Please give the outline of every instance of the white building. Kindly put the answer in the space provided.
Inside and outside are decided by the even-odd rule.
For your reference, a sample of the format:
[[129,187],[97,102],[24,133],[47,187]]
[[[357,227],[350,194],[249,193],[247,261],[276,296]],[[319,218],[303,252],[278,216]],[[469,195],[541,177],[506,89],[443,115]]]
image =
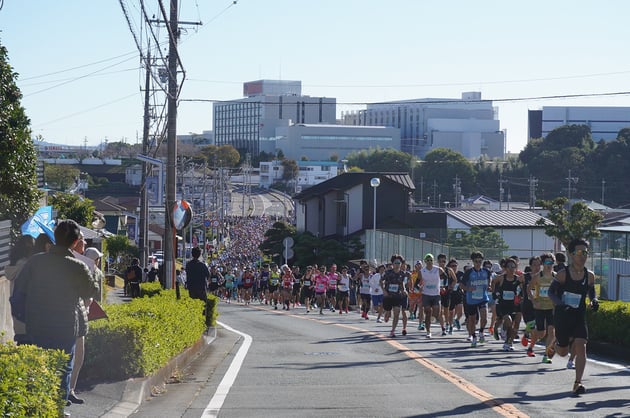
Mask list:
[[530,110],[528,113],[528,138],[544,138],[553,130],[559,127],[567,125],[585,125],[589,126],[591,130],[592,138],[595,142],[602,140],[608,141],[615,140],[619,131],[624,128],[630,128],[630,107],[592,107],[570,106],[545,106],[540,110]]
[[[339,169],[339,163],[332,161],[296,161],[298,166],[299,171],[297,179],[296,190],[297,192],[337,176]],[[281,181],[284,173],[284,168],[281,161],[277,160],[269,162],[260,162],[260,173],[259,186],[267,188],[271,187],[275,183]]]
[[261,151],[271,152],[275,149],[276,127],[287,127],[293,123],[320,124],[334,124],[336,120],[336,98],[302,96],[301,91],[301,81],[259,80],[244,83],[244,98],[214,104],[214,134],[216,146],[230,144],[243,155],[248,152],[253,156],[258,156]]
[[312,160],[330,160],[332,156],[339,160],[344,159],[349,153],[367,149],[378,148],[384,149],[391,148],[399,150],[401,145],[399,129],[390,127],[308,124],[295,124],[290,126],[277,128],[275,145],[277,149],[281,150],[286,158],[299,160],[305,157]]
[[482,156],[504,159],[506,141],[504,132],[500,130],[500,123],[497,109],[493,107],[491,101],[482,100],[480,92],[462,93],[461,99],[430,98],[389,102],[368,105],[366,110],[342,112],[342,123],[346,125],[363,126],[386,126],[400,129],[401,150],[421,158],[434,148],[448,148],[458,152],[468,159],[476,159]]

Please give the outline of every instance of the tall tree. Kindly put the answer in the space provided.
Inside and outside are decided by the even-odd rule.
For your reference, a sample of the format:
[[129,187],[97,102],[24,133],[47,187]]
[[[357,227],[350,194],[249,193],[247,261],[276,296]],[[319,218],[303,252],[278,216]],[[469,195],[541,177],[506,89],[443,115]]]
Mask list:
[[44,169],[44,177],[48,186],[53,189],[65,192],[70,189],[72,185],[74,185],[80,174],[80,170],[72,166],[57,164],[45,164]]
[[548,236],[555,237],[566,247],[571,240],[575,238],[583,238],[587,239],[600,237],[600,233],[597,228],[603,219],[603,215],[590,209],[584,202],[577,202],[568,208],[568,198],[560,197],[550,201],[543,201],[538,204],[549,211],[547,217],[552,223],[547,223],[545,219],[538,220],[536,224],[544,226],[545,232]]
[[10,219],[12,223],[12,236],[15,238],[21,225],[37,208],[40,194],[37,188],[36,164],[37,158],[35,147],[31,139],[30,122],[21,103],[22,95],[15,82],[18,74],[14,72],[8,61],[8,53],[4,46],[0,44],[0,219]]
[[415,174],[416,179],[422,177],[425,187],[426,194],[431,197],[434,205],[437,206],[439,200],[443,202],[448,200],[452,202],[456,202],[454,186],[456,177],[460,182],[460,193],[464,194],[468,191],[475,189],[476,173],[471,163],[461,154],[445,148],[438,148],[427,153],[421,165]]
[[392,149],[384,149],[377,148],[373,149],[365,150],[350,153],[346,158],[349,166],[356,166],[368,172],[410,172],[412,158],[411,154]]
[[78,194],[56,193],[50,197],[51,204],[56,211],[57,209],[57,217],[60,219],[72,219],[81,225],[85,226],[89,226],[93,218],[93,214],[95,207],[92,200],[80,197]]

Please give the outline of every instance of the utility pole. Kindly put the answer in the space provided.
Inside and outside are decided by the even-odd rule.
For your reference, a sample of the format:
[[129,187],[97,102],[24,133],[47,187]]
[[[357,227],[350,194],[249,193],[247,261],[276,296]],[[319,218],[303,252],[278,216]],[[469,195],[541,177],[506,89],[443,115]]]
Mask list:
[[459,208],[461,204],[460,200],[461,194],[461,182],[457,175],[456,176],[454,180],[455,182],[453,186],[455,197],[455,201],[454,199],[455,204],[455,208]]
[[[149,223],[148,208],[148,195],[146,185],[146,180],[148,176],[148,170],[152,165],[143,160],[142,164],[141,195],[139,225],[137,229],[139,236],[139,246],[142,266],[147,262],[149,254],[148,241],[148,227]],[[151,69],[151,56],[149,51],[146,59],[145,66],[146,75],[145,82],[145,100],[144,107],[143,128],[142,155],[148,155],[149,147],[150,117],[149,107],[150,93]],[[158,187],[162,187],[161,183]]]
[[172,213],[176,203],[176,163],[177,153],[176,130],[178,86],[177,74],[178,60],[177,38],[179,33],[178,26],[178,0],[170,0],[170,18],[168,23],[169,41],[168,69],[167,130],[167,176],[165,218],[164,256],[166,289],[175,288],[176,231],[172,221]]
[[605,179],[602,179],[602,185],[601,200],[601,204],[604,205],[605,203],[604,196],[605,198],[605,183],[606,183]]
[[534,177],[530,175],[529,180],[529,184],[530,204],[530,209],[534,209],[535,207],[536,197],[535,193],[538,182],[538,180]]
[[569,203],[570,203],[572,196],[572,184],[575,183],[576,185],[579,179],[578,177],[573,177],[571,176],[571,172],[570,168],[568,172],[568,176],[566,179],[568,182],[568,197]]
[[499,210],[502,210],[502,206],[504,189],[503,185],[508,181],[507,179],[503,179],[502,172],[501,170],[499,177],[498,184],[499,182]]

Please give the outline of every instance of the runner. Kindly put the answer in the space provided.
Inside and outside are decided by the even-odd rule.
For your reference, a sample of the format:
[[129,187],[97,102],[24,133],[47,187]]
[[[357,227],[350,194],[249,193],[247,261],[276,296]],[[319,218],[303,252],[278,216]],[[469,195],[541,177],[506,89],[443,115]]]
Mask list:
[[[393,316],[390,337],[395,337],[395,331],[399,320],[401,305],[404,297],[407,293],[404,286],[405,278],[406,273],[401,269],[404,263],[404,259],[401,255],[395,254],[390,258],[393,268],[386,271],[380,281],[380,285],[383,290],[384,294],[383,306],[387,316],[393,309]],[[406,328],[403,327],[402,334],[403,336],[407,334]]]
[[555,343],[555,332],[553,320],[553,304],[549,298],[548,293],[549,287],[554,279],[556,274],[553,270],[554,262],[554,256],[550,253],[546,253],[539,257],[543,265],[543,270],[537,274],[533,275],[527,287],[529,296],[533,303],[536,326],[532,333],[531,341],[527,351],[528,357],[535,357],[534,348],[536,342],[546,337],[546,344],[547,348],[542,360],[543,363],[551,363],[552,361],[546,354],[550,346],[552,350]]
[[448,322],[452,325],[450,329],[450,334],[452,334],[453,326],[459,331],[461,328],[460,320],[463,315],[463,307],[464,293],[460,286],[460,280],[464,273],[458,270],[458,264],[456,259],[453,258],[449,260],[446,268],[450,269],[456,278],[456,280],[451,293],[448,316]]
[[426,337],[428,339],[432,338],[431,329],[432,318],[435,317],[440,323],[442,330],[442,334],[446,336],[443,319],[440,316],[441,299],[440,292],[440,276],[444,273],[443,269],[433,264],[433,255],[429,253],[424,256],[425,267],[421,269],[418,276],[419,286],[422,291],[422,305],[424,310]]
[[306,309],[306,314],[310,313],[311,307],[311,301],[314,296],[314,285],[315,285],[313,277],[313,266],[307,266],[306,271],[302,278],[301,293],[301,298],[304,302]]
[[350,279],[347,266],[342,266],[341,271],[338,279],[337,288],[336,299],[339,304],[339,314],[341,315],[344,310],[347,315],[348,313],[349,301]]
[[262,268],[259,274],[259,291],[260,303],[269,304],[270,298],[269,290],[270,272],[270,268],[269,264],[262,264]]
[[376,323],[381,323],[382,321],[381,317],[383,312],[383,291],[380,285],[380,280],[382,276],[385,271],[385,265],[381,264],[377,268],[376,272],[370,276],[369,281],[370,293],[371,297],[372,309],[376,311],[377,315]]
[[472,347],[477,347],[477,337],[475,328],[478,320],[480,321],[479,334],[479,343],[485,343],[484,331],[487,321],[487,303],[489,299],[488,290],[491,274],[488,270],[482,268],[483,254],[477,251],[471,253],[472,267],[466,270],[462,278],[460,286],[466,292],[465,296],[466,304],[464,308],[467,318],[467,328]]
[[270,265],[269,273],[269,277],[268,288],[269,294],[268,298],[271,305],[272,303],[277,311],[277,306],[279,302],[280,294],[280,277],[281,273],[276,263]]
[[511,258],[506,263],[506,272],[502,275],[496,278],[497,281],[493,290],[493,297],[496,301],[496,312],[498,321],[502,321],[502,326],[506,333],[505,340],[503,346],[503,351],[514,351],[513,341],[517,333],[521,315],[519,301],[519,295],[522,289],[519,277],[515,274],[516,264]]
[[[549,296],[555,306],[554,315],[554,320],[557,342],[555,349],[560,356],[567,356],[570,347],[575,356],[575,379],[572,390],[573,394],[578,395],[585,393],[586,389],[582,383],[586,362],[586,346],[588,338],[588,331],[586,321],[586,295],[590,300],[590,306],[593,311],[598,311],[599,303],[596,297],[594,285],[594,273],[585,267],[588,254],[589,243],[584,239],[573,239],[568,245],[567,249],[571,257],[568,267],[558,272],[549,289]],[[553,346],[547,353],[549,358],[553,357],[554,351]]]
[[338,278],[337,268],[336,264],[331,264],[330,270],[327,274],[328,278],[327,299],[329,306],[331,312],[335,312],[336,304],[336,297]]
[[293,266],[293,273],[294,281],[293,285],[292,294],[293,307],[301,306],[301,281],[302,275],[300,272],[300,267],[296,265],[297,266]]
[[439,315],[441,321],[444,325],[443,328],[442,335],[452,334],[453,328],[452,319],[449,314],[451,296],[452,296],[454,287],[457,282],[457,278],[452,270],[446,268],[446,263],[447,259],[445,254],[438,254],[438,266],[443,270],[440,274],[440,286],[441,306]]
[[254,276],[252,273],[251,268],[247,267],[244,272],[242,277],[242,281],[243,299],[246,305],[249,305],[252,298],[252,291],[254,284]]
[[210,276],[208,282],[209,282],[208,287],[209,292],[214,295],[220,298],[222,296],[219,294],[220,290],[220,285],[223,281],[223,277],[219,271],[216,265],[212,265],[210,271]]
[[532,256],[529,260],[529,271],[523,275],[523,297],[521,301],[521,309],[523,322],[525,322],[525,330],[522,338],[521,339],[521,343],[525,348],[530,344],[531,334],[536,327],[536,318],[532,301],[529,292],[526,291],[532,278],[540,274],[541,270],[541,258],[538,256]]
[[359,292],[361,300],[361,317],[366,320],[369,320],[368,313],[370,308],[371,296],[370,278],[371,276],[370,271],[370,267],[367,262],[362,260],[360,263],[360,268],[356,275],[355,280],[359,285]]
[[315,293],[317,304],[319,308],[319,314],[323,316],[323,311],[326,300],[326,293],[328,286],[328,277],[326,274],[326,270],[324,266],[321,266],[315,276]]
[[424,330],[422,302],[422,292],[420,286],[419,273],[423,266],[421,261],[417,260],[414,265],[414,269],[410,276],[410,280],[408,282],[409,306],[411,320],[419,319],[419,323],[418,330]]
[[281,274],[282,272],[281,281],[281,288],[282,286],[281,294],[281,298],[283,309],[288,311],[290,307],[292,295],[294,280],[293,272],[290,267],[286,263],[281,268]]

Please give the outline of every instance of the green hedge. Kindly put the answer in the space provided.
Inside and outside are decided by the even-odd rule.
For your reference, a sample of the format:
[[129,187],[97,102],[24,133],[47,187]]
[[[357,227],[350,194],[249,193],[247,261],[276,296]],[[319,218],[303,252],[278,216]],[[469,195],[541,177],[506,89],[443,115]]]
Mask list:
[[[203,301],[192,299],[183,291],[179,300],[175,297],[175,290],[161,290],[159,283],[147,283],[142,285],[144,297],[135,299],[128,303],[102,306],[110,318],[92,322],[86,341],[86,352],[84,365],[80,374],[81,381],[115,381],[129,378],[146,376],[160,369],[172,358],[195,343],[206,329],[203,313]],[[216,320],[216,307],[212,311],[213,325]]]
[[618,301],[601,301],[599,310],[596,313],[587,308],[587,319],[589,331],[589,340],[605,342],[619,345],[630,348],[630,303]]
[[12,342],[0,345],[0,417],[55,417],[62,416],[65,403],[62,399],[62,395],[60,387],[61,374],[68,360],[68,356],[60,350],[47,350],[31,345],[17,346]]

